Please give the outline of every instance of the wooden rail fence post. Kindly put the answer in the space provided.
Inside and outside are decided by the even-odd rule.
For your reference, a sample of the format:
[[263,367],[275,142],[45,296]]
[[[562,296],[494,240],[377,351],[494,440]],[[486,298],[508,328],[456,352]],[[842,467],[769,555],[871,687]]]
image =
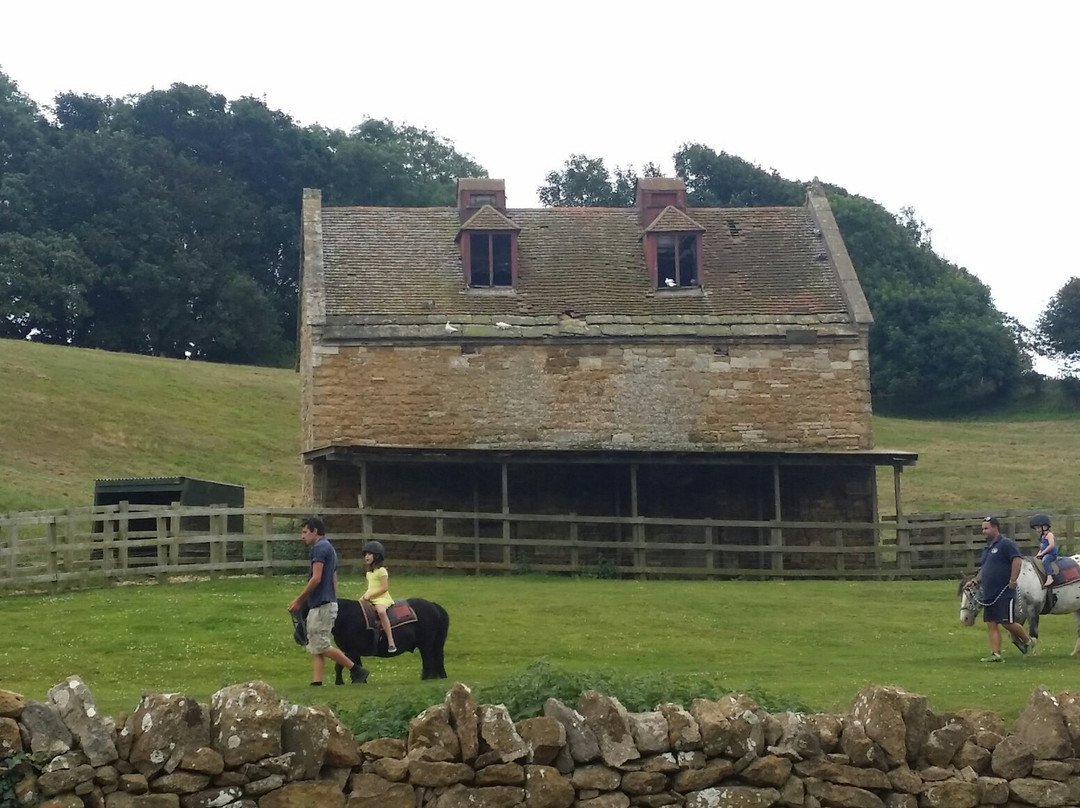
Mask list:
[[272,552],[272,545],[270,539],[273,527],[273,523],[272,516],[268,513],[262,513],[262,536],[261,545],[262,553],[263,577],[270,577],[273,575]]

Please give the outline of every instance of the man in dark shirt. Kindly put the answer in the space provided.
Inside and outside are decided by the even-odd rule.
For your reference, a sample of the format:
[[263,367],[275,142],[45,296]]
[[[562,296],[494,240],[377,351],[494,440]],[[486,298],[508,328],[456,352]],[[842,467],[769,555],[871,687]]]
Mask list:
[[1032,642],[1024,627],[1015,620],[1015,592],[1022,565],[1022,557],[1018,546],[1000,531],[1000,524],[996,517],[987,517],[982,524],[982,532],[987,543],[980,556],[979,571],[975,580],[982,583],[982,598],[989,604],[984,607],[983,619],[987,626],[991,655],[983,658],[983,662],[1002,662],[1000,626],[1004,626],[1013,638],[1013,642],[1025,655],[1030,649]]
[[313,660],[313,671],[312,686],[322,686],[326,658],[351,670],[354,664],[345,654],[331,645],[331,634],[337,615],[337,553],[325,535],[325,525],[319,518],[308,518],[302,525],[301,538],[310,549],[309,579],[304,589],[288,607],[291,612],[300,609],[306,600],[309,609],[306,620],[308,643],[306,647]]

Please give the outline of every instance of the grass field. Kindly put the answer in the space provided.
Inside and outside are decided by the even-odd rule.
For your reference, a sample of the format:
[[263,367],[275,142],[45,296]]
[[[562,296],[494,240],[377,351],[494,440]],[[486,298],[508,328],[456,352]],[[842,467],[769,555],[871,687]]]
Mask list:
[[[453,680],[470,684],[481,699],[540,660],[560,671],[622,676],[624,689],[662,696],[686,683],[759,694],[767,704],[821,711],[844,711],[861,688],[870,683],[898,685],[926,696],[937,711],[981,706],[1015,717],[1037,684],[1057,692],[1076,687],[1080,659],[1071,658],[1076,626],[1070,617],[1052,617],[1044,620],[1042,655],[1025,659],[1009,645],[1004,666],[979,663],[986,650],[985,630],[960,626],[955,584],[948,582],[754,582],[616,581],[528,577],[393,576],[395,596],[422,596],[442,603],[452,616],[446,656],[447,681],[421,682],[419,655],[368,662],[372,680],[365,686],[309,688],[310,659],[292,640],[286,605],[302,586],[301,578],[248,578],[164,585],[128,586],[54,597],[9,597],[0,601],[4,641],[0,648],[0,686],[42,700],[51,686],[74,672],[84,677],[106,714],[135,709],[142,691],[185,692],[203,700],[221,686],[256,679],[268,681],[283,697],[299,703],[329,702],[364,728],[365,715],[385,711],[388,703],[425,706],[440,700]],[[342,594],[360,593],[364,585],[358,577],[342,579]]]

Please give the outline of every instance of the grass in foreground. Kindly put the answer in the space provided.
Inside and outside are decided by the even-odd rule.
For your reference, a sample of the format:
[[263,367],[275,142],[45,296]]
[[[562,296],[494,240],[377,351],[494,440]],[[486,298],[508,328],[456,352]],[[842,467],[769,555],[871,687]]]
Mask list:
[[[755,694],[767,708],[843,712],[866,684],[893,684],[927,696],[936,711],[978,706],[1015,717],[1034,687],[1045,684],[1054,693],[1075,687],[1080,660],[1070,658],[1076,625],[1069,617],[1044,620],[1042,656],[1024,659],[1009,646],[1006,665],[979,664],[987,645],[983,628],[961,628],[953,582],[760,582],[614,581],[537,577],[434,577],[396,575],[395,596],[422,596],[442,603],[452,616],[446,658],[449,680],[421,683],[419,655],[366,662],[373,675],[368,685],[309,689],[310,659],[292,640],[286,605],[302,586],[301,578],[250,578],[114,588],[52,597],[8,597],[0,601],[0,686],[38,700],[67,675],[82,675],[104,712],[115,715],[135,708],[143,691],[184,692],[204,701],[221,686],[257,679],[268,681],[282,697],[298,703],[327,702],[345,716],[362,737],[395,732],[422,708],[441,700],[452,681],[469,683],[481,702],[505,701],[526,712],[561,687],[576,688],[580,682],[615,682],[635,710],[667,698],[712,697],[733,690]],[[345,577],[341,583],[343,595],[360,594],[363,580]]]

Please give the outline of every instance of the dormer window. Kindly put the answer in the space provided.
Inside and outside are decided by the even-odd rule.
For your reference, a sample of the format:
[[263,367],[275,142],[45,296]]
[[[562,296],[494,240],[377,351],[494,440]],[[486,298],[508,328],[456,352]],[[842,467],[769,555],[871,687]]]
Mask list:
[[485,205],[497,206],[497,196],[493,193],[471,193],[469,197],[469,207],[478,208]]
[[656,276],[658,289],[694,287],[698,285],[698,250],[699,235],[695,233],[659,233],[654,235],[656,250]]
[[469,245],[469,269],[468,286],[475,288],[506,287],[513,287],[513,239],[515,234],[510,232],[494,233],[482,233],[472,232],[467,234]]

